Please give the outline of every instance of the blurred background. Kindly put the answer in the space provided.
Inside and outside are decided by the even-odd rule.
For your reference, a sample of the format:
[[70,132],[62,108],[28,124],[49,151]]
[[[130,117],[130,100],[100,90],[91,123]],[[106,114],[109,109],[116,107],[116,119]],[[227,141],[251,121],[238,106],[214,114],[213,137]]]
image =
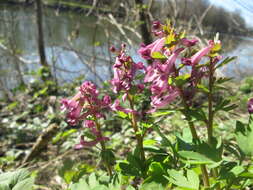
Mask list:
[[140,60],[139,56],[135,53],[141,42],[151,43],[153,36],[149,33],[153,19],[163,21],[168,19],[179,29],[185,29],[188,35],[198,37],[204,44],[208,39],[212,39],[218,33],[223,46],[224,56],[238,56],[235,62],[222,70],[221,74],[233,77],[239,81],[252,74],[253,50],[253,2],[246,0],[105,0],[101,1],[96,0],[0,0],[0,90],[1,97],[12,99],[14,89],[22,85],[24,86],[34,81],[34,74],[41,66],[49,65],[51,74],[55,82],[61,84],[72,81],[79,77],[91,80],[99,85],[112,76],[111,65],[115,61],[108,48],[113,45],[118,46],[122,43],[126,43],[131,54],[136,61]]

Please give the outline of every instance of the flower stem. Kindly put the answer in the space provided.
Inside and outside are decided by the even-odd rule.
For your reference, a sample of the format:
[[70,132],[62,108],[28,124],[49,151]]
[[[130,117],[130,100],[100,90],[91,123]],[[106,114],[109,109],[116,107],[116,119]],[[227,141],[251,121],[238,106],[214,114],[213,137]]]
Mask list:
[[[214,77],[214,73],[215,71],[213,62],[211,57],[210,61],[209,70],[209,78],[208,91],[209,89],[208,96],[208,120],[207,125],[208,139],[208,143],[211,147],[212,146],[213,132],[213,121],[214,117],[213,104],[213,93]],[[218,176],[218,172],[217,168],[214,168],[212,171],[213,177],[217,178]],[[218,184],[217,189],[220,190],[220,185],[219,186]]]
[[207,125],[208,139],[208,143],[210,144],[212,143],[213,133],[213,115],[214,117],[213,108],[213,90],[214,78],[213,73],[214,75],[214,68],[212,63],[212,59],[211,58],[209,69],[209,87],[208,85],[209,90],[208,95],[208,120]]
[[[143,144],[143,136],[139,133],[139,129],[138,128],[136,116],[134,112],[131,113],[132,117],[132,121],[131,119],[132,126],[134,130],[137,141],[138,147],[140,151],[140,157],[141,161],[145,162],[145,154]],[[133,101],[130,95],[128,94],[127,93],[127,98],[129,102],[130,106],[131,109],[134,110],[134,106]]]
[[[112,177],[112,170],[111,165],[107,162],[109,161],[103,160],[105,166],[110,177]],[[94,116],[95,117],[95,121],[96,127],[99,133],[99,138],[100,138],[104,137],[102,135],[101,127],[98,121],[97,122],[97,118]],[[106,151],[105,141],[104,143],[103,139],[101,142],[100,140],[100,146],[101,144],[102,151]]]
[[[194,124],[189,117],[188,114],[185,114],[186,118],[187,121],[192,135],[193,140],[199,140],[199,138],[196,131]],[[206,166],[204,165],[200,165],[203,178],[203,182],[205,187],[210,187],[209,178]],[[184,96],[183,91],[184,90],[180,89],[180,95],[182,99],[182,100],[186,113],[190,112],[189,106],[186,101]]]

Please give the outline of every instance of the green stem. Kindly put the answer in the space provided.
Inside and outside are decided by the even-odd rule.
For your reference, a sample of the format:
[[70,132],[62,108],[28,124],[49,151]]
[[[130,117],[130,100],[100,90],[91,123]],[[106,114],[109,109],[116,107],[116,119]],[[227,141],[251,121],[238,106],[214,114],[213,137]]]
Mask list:
[[211,58],[209,69],[209,84],[208,101],[208,120],[207,125],[208,139],[208,143],[210,144],[212,143],[213,133],[213,115],[214,117],[213,108],[213,88],[214,78],[213,76],[214,72],[214,68],[212,63],[212,59]]
[[[203,182],[205,187],[210,187],[209,177],[208,174],[207,169],[205,165],[200,165],[203,178]],[[199,140],[199,138],[196,131],[194,124],[189,117],[188,114],[185,114],[186,118],[188,122],[189,127],[191,131],[192,136],[194,140]],[[190,111],[189,106],[186,101],[184,96],[183,91],[184,90],[180,89],[180,93],[182,100],[186,113],[189,113]]]
[[[131,119],[132,126],[134,130],[137,141],[138,146],[140,150],[140,157],[143,162],[145,162],[145,154],[143,144],[143,136],[139,133],[139,129],[138,128],[136,116],[134,112],[131,113],[132,117],[132,121]],[[133,101],[130,95],[128,94],[127,93],[127,98],[129,102],[130,106],[131,109],[134,110],[134,106]]]
[[[105,166],[110,177],[112,177],[112,170],[111,166],[107,161],[103,160]],[[102,135],[101,127],[97,120],[98,119],[94,116],[95,117],[95,121],[96,127],[99,133],[99,138],[100,138],[104,137]],[[106,151],[105,141],[104,143],[104,141],[100,141],[100,146],[101,144],[102,151]]]
[[[208,139],[208,143],[211,147],[212,146],[213,132],[213,121],[214,117],[213,104],[213,94],[214,76],[214,65],[211,57],[210,61],[209,70],[209,82],[208,89],[209,87],[208,98],[208,120],[207,125]],[[218,170],[219,169],[216,168],[212,169],[212,173],[215,178],[219,177],[218,176]],[[217,189],[220,190],[220,185],[219,186],[218,184]]]

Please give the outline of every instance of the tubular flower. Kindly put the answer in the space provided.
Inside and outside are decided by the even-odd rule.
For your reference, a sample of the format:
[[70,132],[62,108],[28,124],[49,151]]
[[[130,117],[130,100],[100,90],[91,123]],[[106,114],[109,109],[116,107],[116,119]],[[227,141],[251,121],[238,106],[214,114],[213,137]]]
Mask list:
[[179,91],[175,88],[171,87],[173,86],[168,86],[167,88],[167,92],[162,92],[159,94],[152,96],[151,99],[152,100],[151,105],[153,108],[157,109],[165,107],[174,100],[175,100],[175,98],[179,95]]
[[124,49],[123,48],[117,57],[116,56],[116,61],[113,67],[113,71],[114,75],[113,80],[112,78],[111,83],[113,86],[113,90],[116,94],[117,93],[122,90],[127,91],[129,91],[133,85],[132,82],[137,71],[138,70],[146,69],[142,62],[135,63],[130,56],[127,56]]
[[81,135],[79,144],[76,144],[74,147],[75,150],[79,150],[84,148],[87,147],[95,146],[97,144],[101,141],[107,141],[110,139],[106,137],[99,137],[94,140],[90,141],[86,141],[84,140],[84,136],[82,136]]
[[128,113],[134,113],[137,112],[133,110],[128,108],[122,108],[124,107],[120,106],[120,102],[117,98],[114,103],[110,106],[111,108],[111,110],[116,111],[121,111],[127,114]]
[[156,52],[160,52],[164,49],[163,48],[165,41],[165,37],[163,37],[156,40],[156,41],[148,45],[146,45],[142,44],[140,50],[139,48],[138,52],[141,56],[143,58],[147,60],[153,59],[152,58],[152,53]]
[[109,96],[104,96],[102,100],[98,98],[99,92],[94,84],[89,81],[85,81],[81,86],[79,89],[79,91],[72,99],[68,100],[69,99],[65,99],[61,100],[62,106],[61,108],[65,111],[67,111],[67,120],[70,125],[76,125],[79,120],[82,120],[89,116],[89,115],[94,116],[98,115],[98,116],[102,114],[101,111],[105,108],[109,108],[109,105],[111,101]]
[[110,96],[106,95],[100,99],[99,97],[98,99],[99,93],[99,92],[95,84],[94,84],[89,81],[86,81],[80,86],[79,91],[72,99],[64,99],[60,102],[62,103],[61,109],[67,112],[66,116],[67,118],[67,122],[71,125],[77,125],[78,122],[84,120],[84,126],[90,129],[91,133],[95,136],[95,140],[88,142],[84,141],[83,136],[80,141],[80,143],[74,148],[78,149],[82,148],[84,146],[91,146],[96,144],[100,141],[108,138],[102,137],[101,133],[97,130],[95,126],[95,122],[91,120],[86,120],[87,117],[96,118],[101,118],[105,117],[102,110],[110,108],[111,100]]
[[81,99],[81,94],[79,91],[73,98],[69,100],[70,99],[63,99],[61,100],[61,104],[62,104],[61,108],[64,112],[66,109],[67,113],[67,122],[71,125],[76,125],[79,119],[81,113],[83,101]]
[[152,94],[151,101],[152,99],[151,106],[155,109],[153,110],[158,109],[164,107],[173,101],[179,94],[177,89],[169,85],[168,82],[169,76],[174,73],[175,64],[176,60],[179,55],[184,49],[185,48],[178,48],[168,56],[168,58],[164,63],[160,61],[156,60],[153,63],[153,64],[146,69],[146,74],[144,80],[144,82],[150,82],[151,84],[150,90],[151,90]]
[[248,102],[247,107],[248,107],[248,111],[251,115],[253,112],[253,98],[251,98]]
[[184,46],[189,47],[196,45],[196,44],[198,41],[199,40],[195,39],[190,40],[186,38],[182,38],[184,39],[181,39],[181,42]]
[[182,61],[185,65],[189,65],[193,66],[199,63],[202,57],[206,56],[209,52],[210,54],[211,49],[214,47],[214,43],[210,42],[208,46],[202,49],[195,54],[190,58],[183,58]]

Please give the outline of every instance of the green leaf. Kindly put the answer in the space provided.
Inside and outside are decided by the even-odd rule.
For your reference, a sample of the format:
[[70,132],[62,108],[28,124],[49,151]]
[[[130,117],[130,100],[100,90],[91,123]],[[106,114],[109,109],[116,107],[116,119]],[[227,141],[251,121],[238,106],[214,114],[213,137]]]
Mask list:
[[247,156],[252,156],[253,154],[253,122],[251,122],[247,125],[246,125],[239,121],[236,122],[236,127],[235,136],[239,147],[243,153]]
[[151,117],[158,117],[162,116],[169,115],[173,114],[175,111],[176,110],[158,110],[160,111],[156,111],[155,113],[152,113]]
[[53,138],[53,144],[55,144],[61,140],[64,140],[68,138],[66,137],[68,137],[72,134],[77,132],[77,130],[75,129],[71,129],[63,132],[61,132],[56,135],[57,136]]
[[221,77],[219,78],[215,81],[215,82],[219,84],[222,84],[228,81],[230,81],[234,78],[225,77]]
[[0,174],[0,189],[3,190],[21,190],[25,189],[27,190],[31,190],[34,183],[34,180],[31,176],[30,178],[30,173],[28,170],[24,169],[20,169],[12,172],[8,172]]
[[1,183],[5,183],[10,185],[13,186],[18,183],[18,182],[23,180],[29,178],[30,173],[29,172],[29,171],[25,169],[20,169],[22,170],[17,170],[13,172],[8,172],[1,174],[0,175],[0,179]]
[[186,190],[198,190],[199,188],[199,178],[197,174],[193,171],[191,170],[187,170],[187,177],[185,177],[182,173],[182,172],[172,169],[167,171],[169,175],[168,180],[172,183]]
[[201,141],[195,144],[194,148],[196,151],[197,152],[205,156],[212,161],[217,163],[221,161],[222,160],[223,144],[221,140],[221,138],[217,139],[213,138],[212,141],[213,142],[209,144],[203,141]]
[[155,125],[154,124],[153,128],[159,135],[161,137],[164,144],[172,148],[173,150],[174,147],[168,138],[160,131],[159,126]]
[[33,189],[34,179],[35,178],[30,177],[28,178],[23,180],[17,183],[12,189],[13,190],[31,190]]
[[129,186],[125,189],[128,190],[135,190],[135,188],[131,186]]
[[0,190],[11,190],[9,187],[9,185],[1,182],[0,185]]
[[197,88],[202,91],[206,93],[210,93],[209,92],[208,88],[201,84],[197,84]]
[[102,151],[101,152],[101,156],[102,160],[109,164],[109,165],[113,165],[115,164],[115,160],[116,160],[115,156],[112,150],[113,149],[107,149]]
[[221,99],[215,106],[214,112],[216,112],[220,110],[225,111],[227,112],[232,110],[236,108],[238,106],[234,104],[230,104],[231,100],[225,99]]
[[215,162],[213,161],[205,156],[206,155],[203,155],[197,152],[189,151],[179,151],[178,154],[184,158],[186,159],[185,162],[191,164],[212,164]]
[[204,109],[190,109],[187,113],[184,109],[184,112],[189,118],[198,120],[199,121],[205,121],[203,122],[207,121],[206,115],[204,111],[202,110]]
[[187,73],[188,74],[181,75],[175,78],[175,82],[177,86],[181,86],[188,82],[188,80],[191,76],[191,75]]
[[162,163],[156,162],[152,162],[149,167],[148,172],[148,176],[145,180],[144,183],[148,183],[155,182],[159,184],[162,184],[164,187],[168,182],[168,180],[162,175],[167,175],[167,174],[162,165],[160,164]]
[[77,183],[71,184],[70,186],[70,190],[85,190],[83,189],[88,190],[90,189],[87,183],[84,179],[82,179]]
[[210,145],[203,141],[198,141],[193,144],[188,144],[190,143],[185,142],[180,138],[178,138],[178,144],[180,149],[181,146],[181,149],[184,148],[183,151],[179,151],[178,154],[186,160],[182,160],[186,163],[193,164],[204,164],[219,165],[222,160],[223,144],[221,141],[221,139],[217,140],[213,138],[212,141],[211,145]]
[[60,176],[64,179],[67,184],[71,184],[70,183],[75,175],[76,173],[77,172],[72,169],[74,165],[74,161],[73,161],[70,159],[66,159],[65,161],[64,159],[63,165],[64,166],[60,168],[58,172]]
[[164,190],[164,186],[163,185],[158,183],[153,182],[151,183],[146,183],[142,185],[141,184],[140,190]]
[[130,164],[128,163],[120,162],[119,164],[119,168],[120,168],[123,175],[129,176],[133,176],[140,177],[141,175],[141,171],[136,168],[132,168]]
[[125,113],[121,111],[118,111],[117,114],[119,117],[124,119],[128,117],[128,114]]
[[224,60],[218,65],[217,65],[215,69],[222,67],[227,64],[236,59],[238,57],[235,56],[233,57],[228,57]]
[[11,103],[7,106],[8,110],[12,110],[18,106],[19,102],[17,101],[15,101]]
[[165,57],[162,53],[158,52],[153,52],[151,56],[152,58],[157,59],[166,59],[166,55]]

